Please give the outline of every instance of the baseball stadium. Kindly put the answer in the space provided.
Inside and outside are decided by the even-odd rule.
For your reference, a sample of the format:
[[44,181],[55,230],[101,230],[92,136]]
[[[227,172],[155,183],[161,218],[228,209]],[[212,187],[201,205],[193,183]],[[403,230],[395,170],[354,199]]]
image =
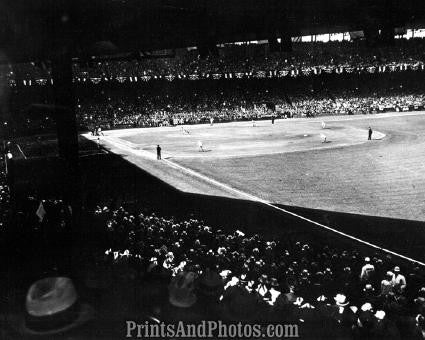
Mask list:
[[2,141],[0,172],[0,253],[4,270],[0,277],[0,339],[45,339],[210,338],[397,339],[425,339],[425,27],[425,7],[414,1],[328,1],[322,4],[312,1],[196,1],[94,0],[90,3],[44,0],[32,5],[17,1],[0,4],[0,70],[0,134]]

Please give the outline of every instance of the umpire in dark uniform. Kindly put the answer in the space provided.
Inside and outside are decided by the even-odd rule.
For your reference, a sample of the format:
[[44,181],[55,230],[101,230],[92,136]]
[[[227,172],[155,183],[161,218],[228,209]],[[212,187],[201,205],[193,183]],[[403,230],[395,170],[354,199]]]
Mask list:
[[157,145],[157,149],[156,147],[157,153],[157,160],[161,160],[161,149],[160,145]]
[[373,129],[372,131],[371,127],[369,127],[368,132],[368,140],[371,140],[372,139]]

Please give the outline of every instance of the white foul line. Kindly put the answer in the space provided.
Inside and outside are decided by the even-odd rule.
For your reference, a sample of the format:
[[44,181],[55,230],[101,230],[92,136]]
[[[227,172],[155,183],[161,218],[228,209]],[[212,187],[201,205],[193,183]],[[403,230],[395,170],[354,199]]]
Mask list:
[[[189,168],[182,166],[167,159],[162,159],[160,162],[166,163],[170,166],[183,171],[195,177],[197,177],[203,180],[211,183],[226,190],[231,191],[250,200],[258,202],[270,207],[281,212],[283,212],[290,215],[319,227],[337,234],[368,246],[393,255],[412,262],[425,266],[425,264],[417,260],[378,246],[369,242],[360,239],[322,224],[277,206],[265,200],[235,188],[199,173]],[[123,149],[139,156],[143,155],[139,150],[134,150],[128,146],[115,140],[104,138],[117,147]],[[146,151],[142,153],[146,155]],[[152,158],[154,158],[152,154]]]
[[20,152],[24,158],[25,159],[27,159],[26,155],[24,154],[19,144],[16,144],[17,147]]

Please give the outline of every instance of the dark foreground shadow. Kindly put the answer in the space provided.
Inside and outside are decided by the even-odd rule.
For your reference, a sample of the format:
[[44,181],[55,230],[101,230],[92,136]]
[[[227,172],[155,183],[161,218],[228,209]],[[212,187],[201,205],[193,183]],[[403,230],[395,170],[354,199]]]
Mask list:
[[[370,248],[300,219],[257,202],[181,192],[125,160],[120,155],[106,154],[80,157],[81,181],[80,193],[83,210],[92,211],[98,205],[107,205],[116,208],[124,204],[129,207],[149,209],[165,216],[174,216],[181,218],[195,217],[204,220],[211,226],[232,230],[239,229],[243,231],[260,233],[266,237],[275,238],[286,238],[289,243],[296,239],[319,240],[346,244],[365,249]],[[288,206],[280,206],[297,214],[366,241],[421,261],[425,261],[425,223],[421,222],[350,214]],[[67,184],[66,168],[57,157],[45,159],[30,159],[16,161],[14,165],[14,183],[15,201],[19,203],[28,192],[36,192],[42,197],[61,197]]]

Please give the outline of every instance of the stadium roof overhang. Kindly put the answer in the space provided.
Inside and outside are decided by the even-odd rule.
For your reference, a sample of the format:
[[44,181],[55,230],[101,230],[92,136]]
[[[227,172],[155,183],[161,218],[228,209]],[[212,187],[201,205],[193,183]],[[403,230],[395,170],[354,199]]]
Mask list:
[[54,58],[66,48],[73,57],[88,57],[92,55],[102,55],[199,45],[208,42],[218,43],[249,40],[264,39],[285,35],[294,36],[359,30],[370,27],[382,27],[389,24],[398,27],[407,27],[420,26],[425,22],[425,1],[408,0],[323,0],[319,2],[311,0],[115,0],[40,0],[36,1],[18,0],[3,0],[0,4],[0,57],[5,61],[15,62]]

